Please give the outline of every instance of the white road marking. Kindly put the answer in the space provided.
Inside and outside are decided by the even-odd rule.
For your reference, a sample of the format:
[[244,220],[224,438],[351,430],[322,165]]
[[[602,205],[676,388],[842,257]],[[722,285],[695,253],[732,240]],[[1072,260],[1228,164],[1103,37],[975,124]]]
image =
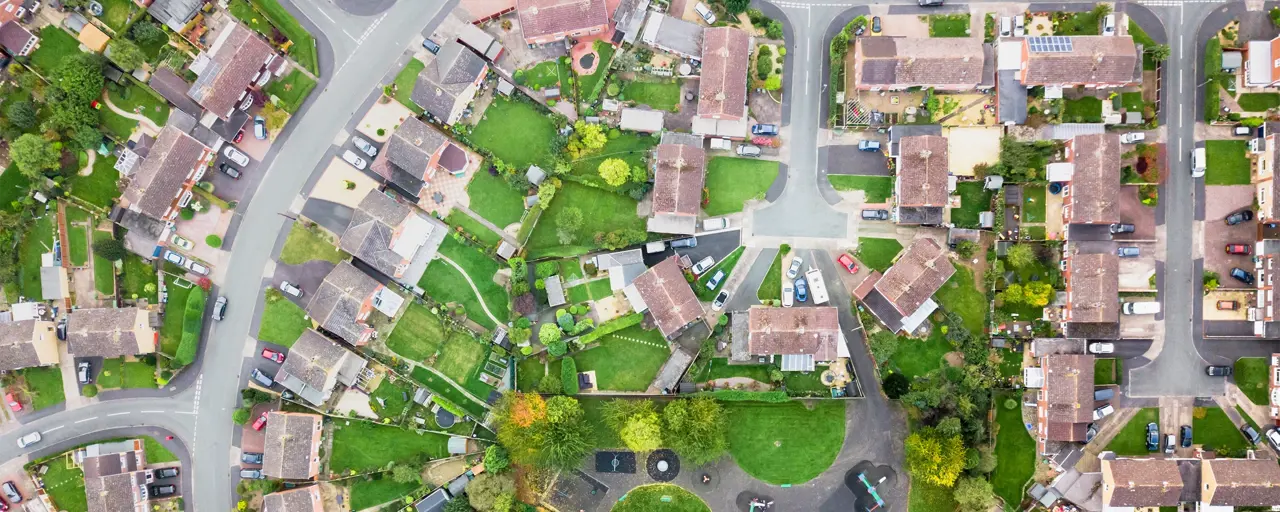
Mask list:
[[47,430],[42,433],[42,434],[47,435],[58,430],[62,429],[66,425],[61,425]]
[[360,43],[360,40],[356,38],[356,37],[352,35],[344,29],[342,29],[342,32],[347,35],[351,39],[358,44]]
[[319,9],[320,14],[321,14],[332,23],[336,24],[338,23],[323,10],[324,9]]
[[73,422],[77,424],[81,423],[91,421],[98,419],[98,417],[94,416],[96,417],[86,418]]
[[143,410],[145,411],[140,411],[141,413],[148,414],[163,414],[164,411],[152,410]]
[[116,413],[108,414],[108,417],[122,416],[131,414],[131,412],[118,412],[120,413]]

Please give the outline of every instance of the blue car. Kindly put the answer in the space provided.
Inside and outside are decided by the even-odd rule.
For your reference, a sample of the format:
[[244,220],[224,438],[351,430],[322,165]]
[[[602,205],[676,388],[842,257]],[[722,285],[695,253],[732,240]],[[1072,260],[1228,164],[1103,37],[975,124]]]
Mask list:
[[753,135],[768,136],[774,136],[778,135],[778,126],[773,124],[757,124],[752,126],[751,131]]
[[795,287],[796,300],[803,302],[807,302],[807,281],[803,278],[799,278],[794,281]]

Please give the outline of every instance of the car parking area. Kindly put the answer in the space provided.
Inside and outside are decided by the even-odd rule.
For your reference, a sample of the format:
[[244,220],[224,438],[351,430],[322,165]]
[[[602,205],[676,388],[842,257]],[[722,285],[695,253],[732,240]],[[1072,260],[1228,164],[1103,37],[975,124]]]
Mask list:
[[[263,453],[265,445],[265,427],[261,430],[255,430],[252,425],[263,413],[279,409],[275,401],[256,405],[252,408],[249,420],[243,427],[240,443],[240,448],[242,453]],[[247,465],[252,468],[259,468],[261,465]],[[246,465],[241,464],[243,468]]]
[[1205,203],[1205,222],[1203,232],[1204,270],[1215,272],[1220,276],[1220,285],[1229,288],[1242,288],[1247,286],[1229,277],[1230,270],[1234,267],[1240,267],[1253,274],[1253,262],[1250,255],[1234,255],[1226,253],[1226,246],[1230,244],[1243,244],[1252,252],[1257,234],[1256,220],[1245,221],[1235,225],[1228,225],[1225,221],[1226,217],[1241,210],[1252,209],[1254,199],[1255,187],[1248,185],[1235,185],[1231,186],[1206,186],[1206,196],[1213,199]]
[[314,260],[298,265],[292,265],[278,264],[274,275],[269,285],[278,291],[282,282],[287,281],[302,290],[302,297],[297,297],[282,291],[282,295],[301,307],[305,309],[311,298],[310,294],[316,291],[324,279],[335,266],[335,264],[321,260]]
[[1142,204],[1139,194],[1139,186],[1121,186],[1120,197],[1120,213],[1121,223],[1134,224],[1134,232],[1115,235],[1115,240],[1152,240],[1156,239],[1155,228],[1155,208]]
[[1124,291],[1143,291],[1152,289],[1150,278],[1155,275],[1156,259],[1149,251],[1141,251],[1143,255],[1136,258],[1119,258],[1119,290]]
[[707,257],[711,257],[717,263],[740,246],[741,231],[737,229],[720,232],[707,235],[696,235],[697,247],[691,247],[671,248],[669,239],[665,251],[654,253],[645,253],[643,257],[646,266],[652,266],[657,264],[674,254],[688,256],[693,264]]
[[[1150,339],[1161,327],[1162,321],[1157,318],[1163,318],[1163,314],[1120,314],[1120,337],[1127,339]],[[1152,297],[1150,298],[1128,298],[1124,302],[1152,302],[1156,299]]]
[[[159,496],[152,490],[151,499],[156,501],[163,500],[176,499],[181,497],[183,492],[181,468],[177,462],[166,464],[148,464],[147,468],[149,472],[148,479],[148,487],[153,488],[160,486],[164,486],[171,485],[175,487],[174,493],[163,496]],[[153,478],[157,470],[170,467],[179,469],[179,474],[175,476],[167,478]]]
[[[34,482],[30,479],[24,470],[21,459],[15,459],[0,466],[0,483],[11,482],[17,487],[19,492],[23,497],[25,502],[33,500],[37,497],[37,489]],[[24,508],[15,505],[12,510],[20,511]],[[6,497],[4,501],[10,501]]]
[[[1247,312],[1254,297],[1254,292],[1231,290],[1216,290],[1203,296],[1202,302],[1203,320],[1208,321],[1246,321],[1248,316]],[[1223,303],[1221,309],[1218,303]]]
[[[890,172],[887,167],[885,154],[881,150],[873,151],[863,151],[856,145],[839,145],[827,146],[827,174],[842,174],[872,176],[889,176]],[[887,138],[869,133],[866,140],[878,141],[883,149],[887,144]]]

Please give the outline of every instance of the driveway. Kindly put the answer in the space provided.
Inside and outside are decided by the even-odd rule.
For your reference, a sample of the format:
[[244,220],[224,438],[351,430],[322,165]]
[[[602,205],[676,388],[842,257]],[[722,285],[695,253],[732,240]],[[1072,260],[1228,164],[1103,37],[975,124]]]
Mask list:
[[334,202],[313,198],[306,201],[303,207],[302,216],[316,223],[320,226],[339,236],[346,230],[354,213],[354,208]]
[[1146,256],[1135,258],[1119,258],[1119,290],[1128,290],[1143,291],[1151,289],[1150,277],[1155,274],[1156,266],[1156,261],[1153,255],[1148,251],[1143,251]]
[[1255,219],[1232,226],[1227,225],[1223,219],[1230,214],[1243,209],[1252,209],[1256,189],[1250,185],[1237,185],[1233,186],[1206,186],[1206,194],[1214,199],[1205,203],[1205,227],[1202,231],[1205,270],[1218,273],[1224,286],[1234,286],[1236,282],[1227,277],[1232,267],[1239,267],[1251,271],[1254,265],[1250,255],[1228,255],[1225,250],[1227,244],[1245,244],[1252,250],[1257,234],[1257,225]]
[[[857,145],[835,145],[826,147],[827,153],[827,173],[872,176],[889,176],[885,154],[879,151],[865,151],[859,150]],[[866,139],[879,141],[883,144],[887,144],[887,139],[871,132]]]
[[[1246,321],[1249,307],[1252,303],[1254,296],[1254,292],[1246,291],[1236,291],[1216,290],[1203,297],[1202,314],[1204,321]],[[1218,309],[1217,305],[1219,301],[1234,301],[1238,309]]]
[[695,263],[703,258],[710,256],[718,262],[741,245],[741,232],[738,228],[730,231],[696,236],[698,242],[696,247],[671,249],[669,242],[667,249],[659,253],[644,253],[644,261],[647,266],[654,266],[674,254],[686,255]]
[[283,281],[288,281],[303,290],[303,296],[299,298],[286,294],[281,294],[305,309],[311,298],[311,294],[315,292],[324,279],[335,266],[335,264],[321,260],[314,260],[298,265],[278,264],[271,280],[271,286],[276,287]]
[[[1150,338],[1160,327],[1162,321],[1163,315],[1131,315],[1122,313],[1120,316],[1120,337],[1124,339],[1143,339]],[[1115,357],[1135,357],[1141,355],[1145,350],[1145,346],[1143,351],[1134,353],[1128,351],[1123,355],[1119,355]],[[1148,340],[1147,345],[1151,344]]]
[[1135,231],[1131,233],[1116,235],[1115,240],[1152,240],[1156,239],[1155,230],[1155,208],[1144,205],[1140,200],[1138,186],[1134,185],[1121,186],[1120,197],[1120,214],[1121,222],[1135,225]]

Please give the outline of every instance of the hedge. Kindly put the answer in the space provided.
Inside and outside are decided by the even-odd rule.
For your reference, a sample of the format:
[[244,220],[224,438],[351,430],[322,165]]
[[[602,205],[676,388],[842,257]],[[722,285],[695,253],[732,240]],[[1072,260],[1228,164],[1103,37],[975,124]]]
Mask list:
[[193,363],[196,357],[203,324],[205,307],[207,298],[203,289],[197,287],[192,289],[188,296],[183,314],[183,330],[179,346],[173,361],[180,367]]
[[459,406],[437,394],[433,394],[431,399],[442,408],[460,418],[470,417],[472,415],[469,414]]
[[566,395],[575,395],[579,393],[580,389],[577,376],[576,361],[571,357],[564,357],[561,362],[561,375],[563,390]]
[[643,313],[633,313],[628,315],[606,322],[598,327],[594,330],[578,338],[577,343],[581,346],[585,346],[608,334],[636,325],[640,324],[644,317]]
[[708,396],[721,401],[749,401],[773,403],[780,403],[789,401],[790,399],[785,391],[770,391],[756,392],[740,390],[717,390],[715,391],[705,391],[694,394],[697,396]]

